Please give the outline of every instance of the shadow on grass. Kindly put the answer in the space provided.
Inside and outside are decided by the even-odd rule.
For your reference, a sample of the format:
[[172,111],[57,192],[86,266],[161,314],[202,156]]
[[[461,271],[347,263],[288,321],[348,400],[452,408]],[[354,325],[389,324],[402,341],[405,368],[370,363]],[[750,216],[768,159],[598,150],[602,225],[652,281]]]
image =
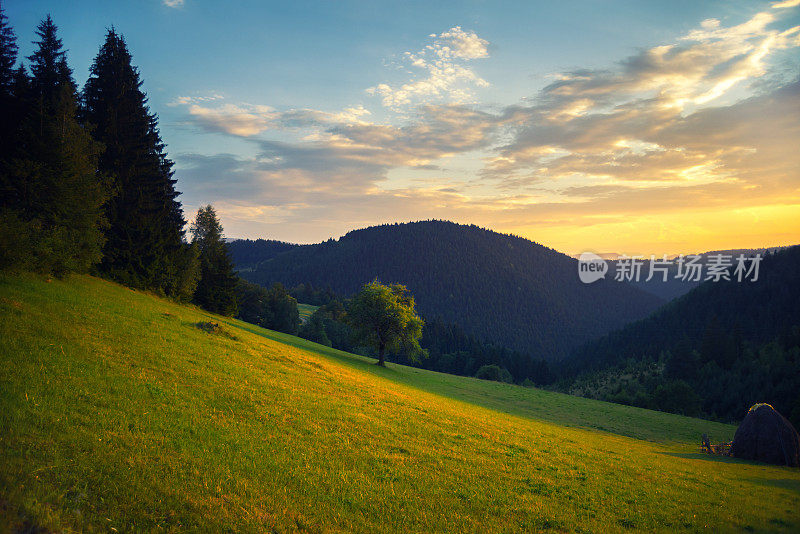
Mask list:
[[728,456],[703,453],[699,452],[695,453],[683,453],[662,451],[657,454],[687,459],[702,460],[716,462],[736,464],[756,464],[755,462],[751,462]]
[[[787,478],[783,479],[750,478],[744,478],[743,481],[761,486],[778,488],[788,490],[798,494],[800,494],[800,480]],[[786,469],[792,469],[792,471],[797,472],[797,468],[792,468],[786,467]]]
[[[798,473],[798,469],[785,466],[781,466],[741,459],[733,457],[703,453],[682,453],[661,451],[659,454],[673,457],[733,464],[741,464],[773,468],[781,468],[786,469],[793,473]],[[764,486],[771,486],[790,490],[800,494],[800,479],[790,479],[792,478],[780,479],[749,478],[741,480]]]

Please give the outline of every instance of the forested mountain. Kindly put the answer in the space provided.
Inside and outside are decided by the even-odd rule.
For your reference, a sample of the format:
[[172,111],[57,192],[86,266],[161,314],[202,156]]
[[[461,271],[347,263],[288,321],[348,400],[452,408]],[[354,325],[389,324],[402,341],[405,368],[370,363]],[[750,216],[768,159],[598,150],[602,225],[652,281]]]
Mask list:
[[740,418],[754,402],[767,402],[800,423],[800,245],[765,256],[761,263],[758,280],[705,282],[684,296],[668,304],[651,316],[584,346],[562,363],[565,376],[573,378],[567,389],[579,394],[694,415],[698,413],[731,421]]
[[428,320],[437,319],[458,325],[475,337],[551,361],[561,358],[577,346],[634,320],[644,317],[664,302],[627,284],[604,280],[586,286],[577,276],[577,260],[523,238],[498,233],[472,225],[467,226],[441,221],[425,221],[413,223],[385,225],[353,231],[337,240],[293,248],[261,263],[254,270],[239,272],[245,279],[267,287],[278,281],[288,287],[310,282],[317,287],[331,287],[337,294],[353,294],[365,282],[377,278],[385,283],[399,282],[407,286],[416,298],[419,312]]

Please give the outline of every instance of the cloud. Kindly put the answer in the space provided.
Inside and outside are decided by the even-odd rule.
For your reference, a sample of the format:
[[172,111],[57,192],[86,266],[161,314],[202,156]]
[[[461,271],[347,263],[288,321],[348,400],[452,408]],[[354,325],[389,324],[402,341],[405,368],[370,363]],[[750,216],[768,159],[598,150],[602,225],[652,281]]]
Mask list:
[[167,103],[167,106],[173,107],[194,104],[205,103],[223,99],[223,96],[217,93],[215,93],[208,95],[186,96],[178,96],[172,101]]
[[[510,184],[547,180],[555,182],[574,175],[583,175],[585,181],[604,182],[619,180],[649,182],[725,181],[744,177],[744,162],[752,162],[755,153],[768,150],[758,138],[744,138],[711,144],[707,125],[699,126],[699,117],[711,117],[704,110],[716,104],[720,111],[714,117],[726,116],[733,121],[739,107],[730,104],[750,92],[746,82],[755,82],[768,72],[770,56],[779,51],[800,46],[799,28],[778,29],[774,27],[775,17],[769,13],[759,13],[741,24],[724,28],[717,19],[709,19],[674,43],[652,47],[622,61],[615,68],[603,70],[577,70],[560,75],[557,80],[544,88],[531,106],[512,106],[506,109],[504,119],[515,126],[510,141],[489,158],[484,173]],[[796,132],[788,127],[783,133],[796,141]],[[753,117],[755,124],[767,124],[766,117]],[[772,126],[785,123],[777,117]]]
[[166,6],[173,8],[180,8],[184,6],[185,0],[163,0],[163,4]]
[[[177,159],[180,164],[191,163],[191,168],[206,167],[210,177],[225,172],[218,167],[223,162],[236,170],[235,176],[243,176],[242,172],[260,175],[261,183],[247,179],[248,187],[268,184],[319,192],[335,196],[343,192],[364,194],[386,179],[390,169],[405,168],[439,170],[433,163],[444,158],[488,147],[492,142],[492,132],[496,126],[492,115],[458,106],[429,106],[419,111],[415,121],[403,126],[371,123],[362,119],[367,112],[361,108],[348,108],[341,112],[331,113],[312,110],[291,110],[278,112],[266,107],[260,111],[227,104],[216,108],[204,108],[192,103],[188,108],[191,118],[206,131],[228,134],[249,139],[258,152],[253,159],[233,161],[231,155],[210,159],[195,155]],[[278,133],[302,132],[302,139],[294,142],[271,140],[255,134],[270,128]]]
[[459,25],[438,35],[431,34],[432,43],[416,53],[406,52],[403,56],[403,65],[424,73],[405,83],[394,85],[382,83],[367,89],[367,94],[381,97],[384,106],[398,111],[413,105],[437,103],[467,103],[474,99],[474,88],[488,87],[489,83],[480,77],[470,68],[465,65],[466,61],[488,57],[488,41],[478,37],[476,33],[464,31]]
[[228,104],[217,107],[209,107],[187,100],[189,116],[199,125],[207,131],[231,134],[236,136],[249,137],[262,132],[270,127],[271,122],[276,116],[273,108],[266,106],[238,105]]
[[486,40],[479,38],[475,32],[465,32],[460,26],[456,26],[447,31],[437,36],[434,33],[431,37],[438,38],[438,41],[428,47],[429,50],[434,50],[439,57],[454,57],[466,59],[472,59],[485,58],[489,56],[488,49],[489,44]]
[[800,0],[786,0],[772,4],[772,8],[777,9],[789,8],[796,7],[800,5]]

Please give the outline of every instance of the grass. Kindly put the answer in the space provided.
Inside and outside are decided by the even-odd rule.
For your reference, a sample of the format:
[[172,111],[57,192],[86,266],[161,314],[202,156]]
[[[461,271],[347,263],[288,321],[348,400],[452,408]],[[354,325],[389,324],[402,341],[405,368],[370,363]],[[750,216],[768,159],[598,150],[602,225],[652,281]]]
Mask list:
[[[445,532],[572,531],[591,532],[654,531],[797,531],[800,527],[800,471],[697,454],[700,433],[707,432],[716,440],[729,440],[735,429],[731,426],[525,388],[451,376],[393,365],[381,370],[372,361],[134,291],[89,276],[49,282],[33,277],[0,278],[0,522],[9,529],[48,529],[56,531],[162,530],[171,531]],[[205,331],[197,325],[215,322],[221,327]]]
[[305,323],[310,317],[319,307],[314,305],[298,303],[298,310],[300,317],[302,323]]

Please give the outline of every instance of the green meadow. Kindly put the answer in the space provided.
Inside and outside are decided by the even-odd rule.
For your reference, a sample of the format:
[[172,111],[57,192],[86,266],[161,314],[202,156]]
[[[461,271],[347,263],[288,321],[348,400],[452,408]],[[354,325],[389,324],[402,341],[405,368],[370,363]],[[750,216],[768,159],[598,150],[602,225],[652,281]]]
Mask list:
[[302,322],[305,322],[319,307],[314,305],[299,303],[298,306],[298,311]]
[[[628,531],[797,532],[800,528],[800,471],[698,454],[700,434],[709,433],[715,441],[730,440],[736,427],[527,388],[447,375],[394,365],[379,369],[373,361],[181,305],[89,276],[74,276],[62,281],[26,276],[0,279],[0,530],[86,531],[403,532],[623,532]],[[221,327],[202,330],[197,324],[211,321]]]

